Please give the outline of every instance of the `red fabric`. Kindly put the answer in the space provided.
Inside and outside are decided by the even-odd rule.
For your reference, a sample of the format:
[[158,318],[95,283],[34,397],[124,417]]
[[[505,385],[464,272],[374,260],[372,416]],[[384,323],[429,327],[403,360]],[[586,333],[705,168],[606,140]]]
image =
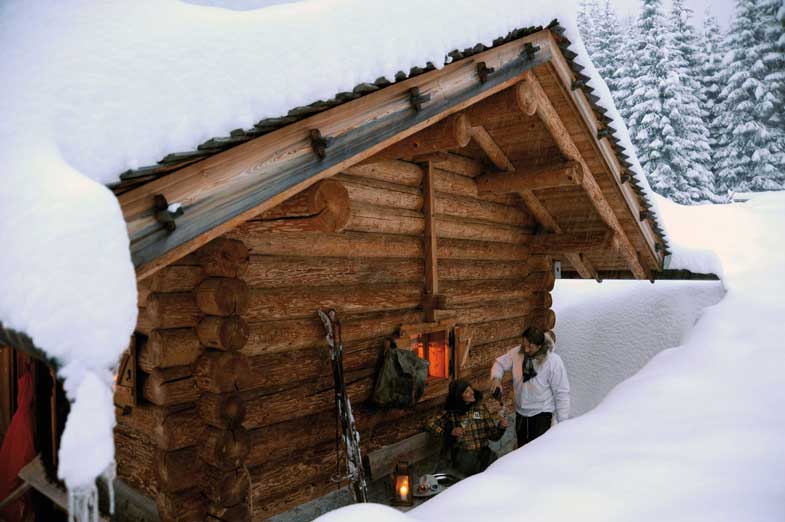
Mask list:
[[[12,419],[0,449],[0,500],[4,499],[22,484],[17,476],[20,470],[35,457],[32,422],[33,383],[32,374],[28,371],[18,379],[17,409]],[[18,522],[22,520],[27,506],[26,498],[24,496],[1,511],[0,517],[11,522]]]

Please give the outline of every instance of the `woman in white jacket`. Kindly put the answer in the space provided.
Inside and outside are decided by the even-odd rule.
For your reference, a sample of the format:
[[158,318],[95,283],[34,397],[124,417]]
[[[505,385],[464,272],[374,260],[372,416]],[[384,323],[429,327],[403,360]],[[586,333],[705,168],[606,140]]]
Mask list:
[[496,359],[491,371],[491,391],[501,390],[501,380],[507,371],[512,371],[516,420],[516,431],[518,448],[540,436],[550,428],[554,413],[558,422],[562,422],[568,418],[570,402],[568,377],[563,363],[558,354],[552,352],[553,346],[553,338],[544,334],[542,330],[534,327],[529,327],[523,332],[521,344]]

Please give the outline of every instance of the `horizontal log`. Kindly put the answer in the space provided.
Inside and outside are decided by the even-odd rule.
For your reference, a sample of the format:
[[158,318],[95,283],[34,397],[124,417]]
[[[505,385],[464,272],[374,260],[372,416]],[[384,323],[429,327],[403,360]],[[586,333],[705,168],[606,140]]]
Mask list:
[[188,407],[184,409],[173,410],[152,405],[143,405],[131,409],[130,413],[116,417],[119,430],[141,433],[150,439],[154,446],[166,450],[174,450],[194,445],[201,441],[202,433],[205,427],[195,407]]
[[203,391],[213,393],[223,393],[232,392],[246,388],[246,381],[251,378],[249,374],[250,370],[247,359],[244,355],[236,352],[209,351],[202,354],[195,364],[193,374],[197,387]]
[[414,187],[352,175],[340,174],[334,178],[342,182],[346,188],[353,205],[358,203],[417,211],[422,209],[423,201],[423,194],[419,187]]
[[477,279],[487,280],[494,279],[524,279],[529,273],[529,268],[525,262],[517,261],[490,261],[474,260],[452,259],[441,259],[438,264],[438,275],[440,281],[474,280]]
[[440,162],[438,166],[440,169],[469,177],[475,177],[483,173],[484,167],[481,162],[473,158],[456,154],[450,153],[446,160]]
[[552,307],[553,301],[552,296],[550,292],[543,291],[535,293],[531,301],[532,311],[539,309],[547,309]]
[[195,253],[195,258],[207,276],[214,277],[228,277],[232,278],[239,277],[243,274],[247,263],[249,252],[247,248],[241,240],[220,237],[211,241],[199,249]]
[[522,261],[527,259],[528,255],[528,248],[524,245],[517,245],[479,241],[453,239],[441,238],[437,243],[437,252],[440,262],[444,259],[463,259],[486,260],[509,261],[518,260]]
[[329,482],[336,469],[336,456],[334,443],[321,446],[310,451],[302,453],[283,465],[264,465],[250,469],[252,489],[252,494],[254,505],[279,498],[284,495],[316,481],[324,481]]
[[[333,384],[329,383],[327,389],[315,390],[315,384],[308,384],[293,388],[284,393],[266,395],[253,391],[241,392],[241,397],[245,400],[247,407],[246,417],[242,424],[248,430],[275,423],[288,419],[305,416],[334,407],[335,394],[333,388]],[[347,393],[353,404],[358,404],[368,399],[372,391],[374,382],[374,369],[346,373],[345,378],[347,385]]]
[[[262,354],[248,359],[249,372],[243,380],[244,389],[265,390],[278,390],[296,386],[304,382],[322,382],[329,386],[333,378],[328,348],[325,341],[319,346],[283,352]],[[382,339],[374,339],[359,343],[355,341],[350,344],[344,343],[343,367],[345,372],[376,367],[384,348]]]
[[548,292],[552,291],[555,285],[555,274],[553,270],[546,270],[548,271],[536,272],[531,273],[526,279],[526,283],[532,287],[535,292],[543,291]]
[[471,124],[465,114],[457,113],[398,142],[383,150],[367,160],[366,163],[374,163],[382,160],[401,159],[405,160],[435,152],[462,148],[467,145],[471,137]]
[[206,316],[199,323],[196,328],[196,333],[198,340],[203,346],[217,349],[225,351],[235,351],[240,349],[247,343],[250,333],[249,327],[244,319],[236,315],[226,317],[214,316]]
[[208,465],[202,464],[205,468],[200,484],[202,492],[212,505],[230,507],[242,503],[246,503],[250,494],[250,488],[249,475],[246,469],[242,468],[225,471],[213,467]]
[[[288,419],[276,424],[264,426],[249,432],[251,439],[251,450],[246,460],[246,465],[250,467],[262,464],[270,465],[274,462],[284,462],[310,449],[334,441],[335,433],[335,409],[328,409],[308,416]],[[377,434],[389,431],[391,426],[399,426],[403,424],[411,424],[413,419],[420,415],[423,411],[430,412],[443,406],[443,400],[438,400],[422,401],[413,409],[380,409],[369,404],[353,404],[356,425],[360,434],[361,445],[364,450]]]
[[530,324],[546,331],[551,330],[555,328],[556,320],[555,312],[550,309],[545,310],[538,310],[530,313],[527,319]]
[[181,292],[187,292],[193,290],[206,276],[204,268],[200,266],[178,265],[174,264],[163,268],[148,278],[143,280],[149,288],[150,292],[164,293]]
[[[301,286],[305,287],[381,283],[402,283],[406,282],[421,283],[424,278],[423,260],[414,258],[392,258],[388,259],[375,257],[337,258],[320,258],[261,256],[252,256],[245,279],[249,286],[256,288],[277,288],[291,286]],[[358,257],[363,252],[357,252]]]
[[520,336],[527,324],[527,319],[524,317],[513,318],[474,324],[467,329],[466,335],[471,337],[472,345],[481,345]]
[[240,315],[244,312],[248,301],[248,286],[244,281],[233,278],[210,278],[203,281],[195,291],[195,300],[199,308],[204,314],[220,316]]
[[293,491],[275,498],[262,499],[258,501],[254,498],[253,505],[253,520],[266,520],[278,514],[283,513],[293,508],[337,490],[347,484],[337,484],[329,480],[319,480],[299,486]]
[[[309,318],[254,323],[250,324],[251,334],[248,344],[240,351],[249,356],[282,352],[311,347],[324,346],[325,342],[324,326],[315,314]],[[423,317],[422,312],[413,310],[398,311],[342,316],[342,336],[345,344],[355,341],[391,336],[400,325],[421,322]]]
[[257,228],[255,222],[247,222],[236,229],[232,234],[244,238],[253,254],[264,255],[319,257],[355,257],[359,251],[362,257],[387,258],[423,258],[422,238],[391,235],[341,232],[333,234],[325,233],[269,233]]
[[189,365],[196,361],[203,349],[193,329],[189,328],[180,328],[176,329],[156,330],[151,332],[149,338],[140,348],[138,355],[138,363],[140,368],[149,374],[156,368],[165,368],[178,366]]
[[466,305],[483,302],[529,299],[534,292],[542,290],[540,273],[534,273],[523,279],[514,281],[500,280],[445,281],[442,285],[441,294],[443,301],[443,308],[449,309]]
[[531,237],[528,244],[529,250],[533,253],[539,253],[555,255],[560,255],[586,253],[600,253],[607,254],[612,252],[616,243],[614,234],[611,230],[574,233],[568,232],[564,233],[535,235]]
[[386,160],[370,163],[365,163],[347,168],[346,173],[354,176],[363,177],[371,179],[413,187],[420,187],[422,182],[423,172],[422,168],[415,164],[408,162],[396,160]]
[[[425,230],[425,221],[423,216],[420,212],[365,205],[356,205],[345,230],[356,232],[380,234],[419,236],[423,235]],[[530,227],[526,228],[452,216],[438,215],[435,219],[436,234],[439,238],[464,239],[483,241],[513,243],[525,243],[531,234]]]
[[194,327],[199,321],[203,314],[197,305],[193,292],[178,292],[176,293],[153,293],[148,297],[145,308],[140,309],[137,324],[137,330],[149,336],[154,329],[168,329]]
[[199,416],[203,422],[211,426],[219,428],[230,428],[239,425],[245,419],[246,411],[246,403],[239,393],[227,394],[223,394],[203,393],[200,397],[197,404],[197,408]]
[[154,469],[155,457],[155,448],[143,434],[135,433],[116,429],[114,433],[115,457],[117,465],[117,476],[149,497],[154,497],[158,492],[158,479]]
[[472,373],[485,370],[490,375],[490,369],[496,358],[506,353],[513,348],[521,344],[521,337],[519,331],[519,335],[512,337],[480,345],[472,345],[466,365],[463,370]]
[[456,323],[465,325],[470,324],[481,323],[524,316],[533,309],[532,300],[531,296],[527,298],[507,301],[500,301],[478,302],[466,307],[457,308],[449,310]]
[[502,173],[490,173],[477,177],[476,181],[479,194],[494,193],[515,193],[527,190],[540,190],[574,186],[580,186],[583,178],[583,171],[579,162],[569,161],[565,163],[544,165],[528,168],[520,168],[512,172]]
[[199,488],[197,487],[185,491],[174,493],[159,493],[156,497],[156,504],[161,522],[203,522],[206,515],[206,501]]
[[232,429],[220,429],[211,427],[206,430],[204,439],[199,448],[199,455],[203,461],[218,469],[226,471],[238,468],[242,466],[250,449],[250,439],[247,431],[240,427],[236,427]]
[[478,195],[476,182],[471,178],[452,172],[441,169],[438,165],[433,170],[433,180],[434,190],[438,193],[446,193],[460,196],[477,198]]
[[[164,369],[156,369],[148,375],[144,381],[143,390],[143,397],[154,404],[160,406],[169,406],[197,401],[199,397],[200,393],[194,378],[190,376],[182,376],[169,381]],[[190,373],[190,367],[185,367]],[[174,367],[178,369],[183,367]]]
[[422,289],[418,284],[406,284],[388,284],[312,287],[298,287],[263,289],[256,288],[252,289],[245,317],[251,322],[279,319],[304,318],[313,317],[318,309],[333,308],[341,315],[379,311],[414,308],[420,304]]
[[435,218],[436,236],[441,239],[466,239],[470,240],[519,244],[527,241],[533,229],[529,227],[497,224],[449,216],[437,215]]
[[201,477],[202,467],[198,457],[197,448],[193,446],[173,451],[157,450],[155,454],[154,467],[158,482],[159,491],[174,492],[187,490],[197,485]]
[[507,225],[527,225],[531,226],[534,222],[532,216],[521,207],[501,204],[472,197],[460,196],[442,192],[436,192],[434,196],[434,210],[435,214],[479,220]]

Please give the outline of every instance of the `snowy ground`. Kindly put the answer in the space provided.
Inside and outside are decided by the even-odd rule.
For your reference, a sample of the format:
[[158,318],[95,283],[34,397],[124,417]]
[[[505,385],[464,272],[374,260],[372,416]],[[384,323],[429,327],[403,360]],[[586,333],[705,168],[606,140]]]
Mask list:
[[[785,248],[781,245],[785,223],[785,192],[759,196],[744,204],[684,208],[660,200],[662,214],[674,242],[713,249],[723,261],[727,293],[719,304],[705,309],[692,329],[685,331],[702,304],[712,302],[722,290],[710,282],[692,296],[682,290],[685,284],[655,284],[663,290],[639,291],[641,310],[649,298],[654,310],[673,307],[676,313],[652,314],[652,329],[663,328],[662,317],[676,317],[682,309],[687,316],[672,330],[685,333],[681,346],[659,352],[636,374],[616,387],[594,410],[557,426],[529,446],[503,457],[486,472],[462,482],[432,500],[405,514],[381,505],[354,505],[325,515],[319,520],[419,520],[442,521],[511,520],[726,521],[785,521],[785,447],[782,442],[785,431],[785,390],[782,373],[785,368],[785,351],[780,347],[785,336]],[[609,296],[603,307],[583,310],[588,318],[601,310],[614,313],[619,332],[640,332],[638,311],[619,309]],[[622,349],[657,352],[649,337],[634,334]],[[637,283],[624,289],[603,283],[588,291],[595,294],[609,286],[607,293],[621,300]],[[575,334],[566,325],[558,341],[564,351]],[[599,332],[592,345],[606,341],[616,344],[616,337]],[[555,299],[569,299],[570,288],[560,286]],[[610,347],[602,346],[603,361],[613,364]],[[578,314],[566,307],[559,318],[560,325],[568,314],[578,321]],[[582,290],[574,297],[597,303]]]

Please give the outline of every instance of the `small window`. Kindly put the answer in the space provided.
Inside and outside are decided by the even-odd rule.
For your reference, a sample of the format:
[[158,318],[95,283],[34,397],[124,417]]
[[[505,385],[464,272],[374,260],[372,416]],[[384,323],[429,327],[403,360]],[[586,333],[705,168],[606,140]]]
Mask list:
[[429,361],[429,377],[438,378],[450,378],[450,356],[451,352],[447,336],[445,331],[434,332],[411,336],[411,345],[419,357]]

